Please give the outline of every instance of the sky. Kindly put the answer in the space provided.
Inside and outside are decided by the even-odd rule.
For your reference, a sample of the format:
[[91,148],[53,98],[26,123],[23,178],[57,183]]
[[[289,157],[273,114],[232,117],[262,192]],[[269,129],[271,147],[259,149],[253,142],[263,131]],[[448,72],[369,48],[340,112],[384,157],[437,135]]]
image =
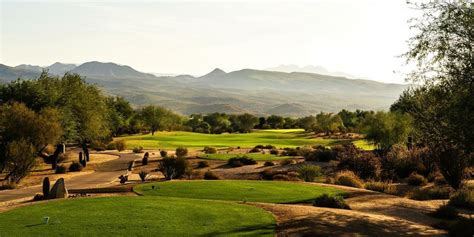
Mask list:
[[46,66],[58,61],[78,64],[89,61],[113,62],[130,66],[142,72],[202,75],[216,68],[231,71],[247,68],[262,69],[284,64],[309,65],[320,65],[331,71],[340,71],[363,78],[392,83],[404,83],[404,60],[398,56],[407,50],[407,40],[411,34],[407,21],[416,14],[406,5],[406,0],[359,0],[267,1],[263,0],[243,1],[124,1],[44,1],[0,0],[0,63],[12,66],[23,64]]

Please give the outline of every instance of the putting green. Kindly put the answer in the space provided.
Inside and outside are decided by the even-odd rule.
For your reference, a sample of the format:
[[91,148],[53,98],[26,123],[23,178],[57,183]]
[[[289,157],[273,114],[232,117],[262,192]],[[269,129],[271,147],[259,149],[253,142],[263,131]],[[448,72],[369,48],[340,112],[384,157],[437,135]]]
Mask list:
[[[73,200],[55,201],[22,207],[0,214],[0,236],[123,236],[274,236],[275,221],[272,215],[259,208],[241,204],[218,201],[176,198],[155,197],[109,197],[105,198],[85,198]],[[49,224],[44,224],[42,219],[46,216],[50,217]]]
[[139,185],[134,188],[135,191],[146,196],[159,196],[204,199],[229,200],[240,201],[279,203],[286,203],[307,202],[311,201],[318,196],[325,193],[332,195],[340,195],[344,192],[336,188],[319,186],[315,184],[300,183],[294,182],[268,181],[232,180],[197,180],[195,181],[176,181],[153,183]]

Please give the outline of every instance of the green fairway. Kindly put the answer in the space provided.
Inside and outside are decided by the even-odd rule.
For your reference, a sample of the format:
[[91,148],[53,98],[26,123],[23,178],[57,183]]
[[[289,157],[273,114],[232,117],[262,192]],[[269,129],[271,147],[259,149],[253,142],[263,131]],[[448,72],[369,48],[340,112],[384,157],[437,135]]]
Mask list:
[[[22,207],[0,214],[0,236],[119,236],[274,236],[275,220],[271,214],[258,208],[241,204],[217,201],[177,198],[155,197],[109,197],[105,198],[85,198],[73,200],[56,201]],[[47,215],[50,219],[49,224],[43,224],[43,219]]]
[[223,160],[227,160],[231,158],[238,157],[246,156],[253,159],[257,161],[265,161],[280,160],[284,159],[293,158],[294,157],[286,156],[277,156],[269,154],[256,153],[238,154],[230,154],[222,153],[220,154],[207,154],[199,156],[201,158],[208,159]]
[[[160,196],[205,199],[231,200],[240,201],[279,203],[307,202],[324,193],[335,195],[344,193],[341,190],[334,188],[302,183],[298,183],[275,181],[259,181],[227,180],[203,181],[177,181],[154,183],[139,185],[134,188],[135,191],[146,196]],[[156,186],[153,190],[151,186]]]
[[331,146],[344,143],[351,142],[350,140],[325,139],[319,138],[312,138],[310,133],[306,133],[301,129],[280,129],[278,130],[265,130],[255,131],[251,133],[239,134],[206,134],[180,131],[172,132],[157,132],[153,137],[151,134],[143,135],[137,135],[121,137],[116,138],[116,140],[125,140],[129,148],[141,146],[147,149],[174,149],[179,146],[197,149],[201,149],[206,146],[221,147],[235,147],[250,148],[259,145],[265,145],[270,144],[279,148],[318,145]]

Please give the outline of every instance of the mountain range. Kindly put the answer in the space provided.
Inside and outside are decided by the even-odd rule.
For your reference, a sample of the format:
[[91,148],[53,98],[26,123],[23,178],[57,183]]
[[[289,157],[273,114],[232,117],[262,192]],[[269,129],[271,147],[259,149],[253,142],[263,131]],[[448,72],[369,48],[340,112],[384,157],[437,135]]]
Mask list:
[[43,69],[47,69],[51,75],[62,75],[66,72],[77,73],[85,77],[88,82],[95,83],[108,94],[122,96],[129,100],[133,105],[138,106],[149,104],[158,104],[183,114],[221,112],[232,113],[240,113],[247,112],[259,115],[265,115],[274,114],[293,117],[314,114],[321,111],[334,112],[344,109],[382,110],[388,108],[409,85],[395,84],[387,84],[369,80],[351,79],[343,77],[304,72],[285,72],[249,69],[227,72],[217,68],[203,76],[197,77],[189,75],[165,76],[157,76],[153,74],[140,72],[127,65],[91,61],[80,65],[57,63],[47,67],[42,67],[25,64],[13,67],[0,64],[0,82],[4,83],[18,78],[33,79],[39,75]]

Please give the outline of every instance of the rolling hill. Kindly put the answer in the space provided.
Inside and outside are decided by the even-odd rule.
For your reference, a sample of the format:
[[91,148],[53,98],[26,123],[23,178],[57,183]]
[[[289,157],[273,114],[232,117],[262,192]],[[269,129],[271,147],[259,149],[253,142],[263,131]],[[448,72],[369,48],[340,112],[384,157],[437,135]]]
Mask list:
[[[367,80],[352,79],[304,72],[283,72],[249,69],[227,72],[217,68],[204,76],[196,77],[188,75],[170,76],[156,76],[152,74],[140,72],[129,66],[93,61],[76,66],[71,64],[56,63],[48,67],[50,74],[61,75],[67,71],[85,76],[86,80],[99,86],[108,94],[122,96],[130,100],[132,104],[139,106],[149,104],[158,104],[184,114],[217,112],[236,113],[248,112],[260,115],[275,114],[289,116],[299,116],[313,114],[320,111],[335,112],[343,109],[356,110],[354,109],[377,110],[387,109],[408,85],[388,84]],[[40,72],[37,67],[29,65],[16,68],[0,65],[0,79],[4,82],[10,81],[19,77],[26,78],[35,78]]]

